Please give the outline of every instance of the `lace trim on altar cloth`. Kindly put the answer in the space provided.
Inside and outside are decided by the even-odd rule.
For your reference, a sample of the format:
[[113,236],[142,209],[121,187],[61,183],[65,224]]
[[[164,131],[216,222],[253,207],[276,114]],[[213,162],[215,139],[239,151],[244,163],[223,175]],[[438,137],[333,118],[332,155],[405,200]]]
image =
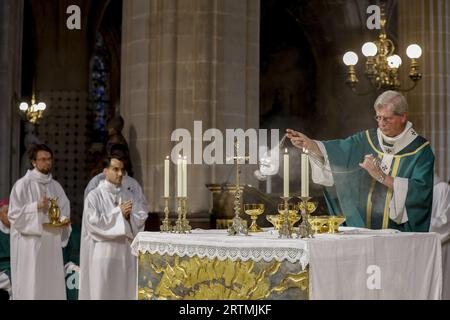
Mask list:
[[309,262],[309,256],[308,251],[304,248],[285,247],[279,246],[270,247],[264,246],[260,247],[256,246],[231,246],[227,244],[221,246],[221,240],[217,241],[217,245],[199,244],[192,244],[194,243],[184,244],[182,239],[177,243],[169,241],[155,241],[155,239],[142,239],[138,235],[131,245],[132,252],[136,257],[140,253],[146,253],[172,256],[176,255],[180,257],[192,257],[196,256],[200,258],[218,259],[222,261],[229,259],[233,261],[240,260],[245,261],[252,260],[256,262],[262,261],[269,262],[275,260],[280,262],[284,261],[288,261],[292,263],[300,263],[304,270]]

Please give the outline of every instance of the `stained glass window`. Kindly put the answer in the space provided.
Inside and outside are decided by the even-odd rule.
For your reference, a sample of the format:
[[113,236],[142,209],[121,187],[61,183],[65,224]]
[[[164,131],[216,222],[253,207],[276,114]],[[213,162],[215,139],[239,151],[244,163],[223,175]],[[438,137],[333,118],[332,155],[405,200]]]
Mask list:
[[93,142],[105,143],[107,138],[107,123],[108,111],[110,107],[110,71],[109,66],[110,60],[109,53],[104,43],[103,36],[99,33],[97,33],[94,54],[91,60],[90,85],[90,96],[93,108],[93,137],[92,135]]

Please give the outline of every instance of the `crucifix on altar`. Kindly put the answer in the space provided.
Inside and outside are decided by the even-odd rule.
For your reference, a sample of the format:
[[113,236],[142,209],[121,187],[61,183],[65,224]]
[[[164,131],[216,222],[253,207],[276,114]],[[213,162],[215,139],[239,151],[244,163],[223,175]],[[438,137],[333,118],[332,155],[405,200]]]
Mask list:
[[241,201],[243,192],[243,188],[240,184],[240,161],[245,161],[249,159],[249,157],[244,155],[245,156],[239,156],[239,143],[237,138],[234,145],[235,147],[235,155],[232,159],[234,160],[234,164],[236,168],[236,187],[234,205],[234,211],[235,215],[233,219],[232,224],[228,229],[228,235],[237,235],[241,234],[248,235],[248,231],[247,227],[243,224],[243,220],[240,216],[241,206]]

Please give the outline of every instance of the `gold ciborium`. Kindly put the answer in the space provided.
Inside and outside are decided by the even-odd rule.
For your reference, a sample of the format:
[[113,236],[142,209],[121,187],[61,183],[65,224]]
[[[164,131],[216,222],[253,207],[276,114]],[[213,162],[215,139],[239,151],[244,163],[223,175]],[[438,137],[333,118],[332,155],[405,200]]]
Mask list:
[[[267,215],[266,218],[274,227],[276,231],[280,230],[281,227],[284,221],[285,208],[285,204],[281,202],[278,206],[278,210],[279,214],[277,215]],[[293,231],[293,228],[294,224],[298,222],[301,218],[301,217],[298,213],[297,206],[294,204],[288,204],[288,222],[289,230]]]
[[332,216],[330,220],[329,227],[329,233],[338,233],[339,231],[339,226],[346,221],[346,217],[344,215],[340,215],[338,216]]
[[[284,221],[284,216],[279,214],[277,215],[267,215],[266,218],[274,227],[275,230],[279,231],[280,228]],[[301,218],[299,215],[295,214],[296,215],[290,215],[289,218],[289,226],[290,230],[293,230],[293,225],[298,222]]]
[[312,213],[316,211],[318,205],[317,202],[311,202],[307,201],[306,204],[307,202],[306,211],[305,208],[305,202],[301,201],[297,203],[299,211],[304,212]]
[[250,215],[252,222],[248,230],[250,232],[262,232],[263,230],[257,224],[257,217],[263,213],[265,208],[263,204],[245,204],[244,206],[244,210],[247,215]]
[[57,202],[58,198],[51,198],[49,199],[50,203],[48,211],[48,215],[50,222],[48,223],[44,223],[45,226],[56,227],[61,227],[70,224],[70,220],[66,217],[63,217],[63,220],[60,220],[61,216],[61,210],[58,205]]
[[59,207],[57,203],[57,198],[50,198],[49,201],[50,201],[50,205],[48,210],[48,214],[49,218],[51,224],[55,225],[59,223],[61,221],[59,221],[61,213],[61,209]]
[[310,216],[308,220],[312,227],[314,233],[317,234],[324,233],[328,233],[333,234],[338,233],[339,226],[345,221],[345,216],[323,215],[319,216]]
[[[290,203],[289,202],[288,207],[289,220],[291,220],[291,217],[296,216],[298,216],[298,207],[294,204]],[[279,205],[278,203],[278,211],[280,215],[283,215],[285,211],[286,207],[284,203],[280,203]]]

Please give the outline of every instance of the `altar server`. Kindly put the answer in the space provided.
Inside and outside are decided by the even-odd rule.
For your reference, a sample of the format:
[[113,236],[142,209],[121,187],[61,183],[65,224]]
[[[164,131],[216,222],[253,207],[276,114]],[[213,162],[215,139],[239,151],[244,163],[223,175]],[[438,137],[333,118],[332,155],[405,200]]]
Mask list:
[[[140,185],[138,181],[129,175],[128,172],[125,172],[122,179],[121,188],[126,189],[133,193],[139,204],[141,206],[144,208],[148,208],[148,203]],[[98,186],[101,182],[105,180],[105,173],[101,172],[91,179],[85,189],[84,194],[84,199],[86,199],[87,195]],[[126,169],[128,160],[127,154],[119,150],[115,150],[111,153],[119,157],[124,160],[124,165]]]
[[450,186],[448,183],[444,182],[436,175],[434,178],[433,198],[432,215],[430,229],[430,231],[438,233],[440,237],[442,246],[442,262],[443,276],[442,299],[445,300],[450,300]]
[[24,177],[17,181],[13,187],[10,197],[8,216],[11,224],[10,230],[11,250],[11,277],[13,298],[17,300],[30,299],[66,299],[63,258],[62,249],[67,244],[71,231],[70,225],[58,227],[43,225],[49,222],[48,214],[49,198],[56,198],[58,206],[61,210],[61,220],[70,218],[70,203],[60,184],[52,178],[51,172],[53,157],[53,152],[48,146],[40,144],[32,146],[29,152],[29,158],[33,168],[26,173]]
[[139,195],[128,188],[122,188],[122,182],[125,172],[123,159],[117,155],[111,155],[105,160],[103,173],[106,179],[100,182],[98,186],[88,194],[85,200],[82,227],[80,261],[80,284],[79,299],[105,299],[109,300],[118,299],[136,299],[137,295],[136,272],[136,258],[132,255],[130,245],[135,236],[144,229],[144,225],[148,214],[148,210],[139,199]]

